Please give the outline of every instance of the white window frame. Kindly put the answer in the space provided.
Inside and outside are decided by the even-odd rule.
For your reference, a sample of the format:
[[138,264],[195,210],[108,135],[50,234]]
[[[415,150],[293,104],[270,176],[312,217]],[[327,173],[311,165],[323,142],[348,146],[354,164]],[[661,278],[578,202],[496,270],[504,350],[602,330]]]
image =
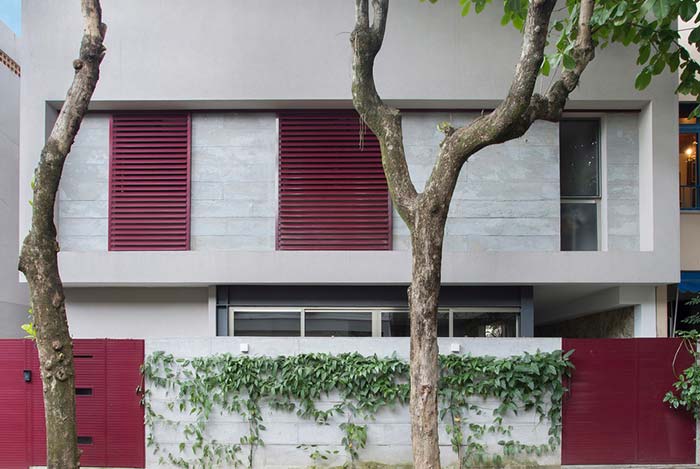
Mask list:
[[[372,333],[371,337],[381,337],[381,316],[383,312],[395,312],[408,314],[408,308],[396,307],[335,307],[331,306],[325,307],[254,307],[229,305],[228,310],[228,336],[234,336],[235,328],[235,313],[282,313],[286,312],[299,313],[300,317],[300,337],[305,337],[305,312],[358,312],[371,313]],[[454,330],[453,323],[454,313],[516,313],[516,337],[520,337],[520,307],[440,307],[438,313],[448,313],[449,321],[449,333],[447,338],[453,338]]]

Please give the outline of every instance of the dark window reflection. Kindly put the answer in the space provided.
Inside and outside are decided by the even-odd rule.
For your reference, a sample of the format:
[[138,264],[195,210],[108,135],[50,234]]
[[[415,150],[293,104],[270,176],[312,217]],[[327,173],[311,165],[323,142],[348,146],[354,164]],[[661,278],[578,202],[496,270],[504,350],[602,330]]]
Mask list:
[[600,196],[599,181],[599,120],[565,120],[560,122],[560,180],[562,197],[596,197]]
[[598,214],[598,208],[596,203],[567,203],[561,203],[561,251],[594,251],[598,249],[598,228],[597,224]]
[[301,320],[300,312],[234,312],[234,336],[272,336],[276,337],[289,336],[300,336],[301,332],[300,328]]
[[371,312],[355,312],[351,311],[345,312],[311,312],[307,311],[305,314],[305,336],[312,337],[372,337],[372,321]]
[[[392,311],[390,312],[382,312],[381,317],[381,336],[386,337],[410,337],[410,323],[408,311]],[[438,312],[438,337],[449,337],[449,312]]]
[[517,313],[489,313],[467,312],[455,312],[453,315],[453,333],[454,337],[517,337]]

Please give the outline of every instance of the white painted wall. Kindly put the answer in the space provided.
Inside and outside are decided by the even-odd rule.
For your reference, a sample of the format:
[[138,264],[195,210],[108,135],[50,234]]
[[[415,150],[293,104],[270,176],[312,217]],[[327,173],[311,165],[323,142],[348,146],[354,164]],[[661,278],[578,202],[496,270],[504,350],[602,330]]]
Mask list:
[[[18,198],[19,190],[19,106],[20,78],[6,66],[0,63],[0,221],[0,294],[0,337],[22,337],[24,333],[19,326],[27,321],[27,314],[29,295],[26,285],[20,284],[17,268],[19,245],[18,220],[20,203]],[[19,63],[18,39],[8,27],[0,21],[0,50]],[[24,199],[24,204],[28,206],[28,199]]]
[[[255,356],[275,356],[308,353],[332,353],[357,352],[367,355],[389,356],[394,354],[408,361],[410,343],[408,338],[283,338],[250,338],[174,339],[146,339],[145,344],[146,356],[158,350],[170,353],[177,357],[190,358],[225,353],[240,355],[240,343],[249,344],[249,354]],[[346,418],[334,419],[329,426],[320,426],[311,421],[300,419],[292,413],[273,411],[265,406],[263,413],[266,429],[261,436],[266,445],[257,449],[253,466],[257,468],[272,469],[309,467],[312,463],[307,452],[296,447],[301,444],[318,444],[320,449],[339,449],[339,457],[331,464],[340,466],[344,461],[344,451],[340,443],[343,436],[337,425]],[[410,462],[410,423],[408,407],[378,412],[376,420],[367,423],[368,434],[367,447],[360,451],[360,460],[394,464]],[[503,357],[539,351],[548,352],[561,349],[561,339],[472,339],[438,339],[441,353],[450,353],[451,343],[461,344],[461,354]],[[522,412],[505,416],[504,425],[513,425],[512,438],[530,444],[547,443],[549,422],[539,422],[533,411]],[[247,431],[245,423],[239,415],[221,415],[213,411],[208,436],[223,442],[236,442]],[[159,424],[152,435],[163,450],[178,454],[178,443],[184,440],[179,432]],[[167,409],[168,398],[163,389],[150,386],[153,409],[174,420],[183,421],[191,417]],[[441,425],[439,435],[441,446],[441,459],[444,465],[456,463],[456,458],[450,447],[449,437]],[[539,457],[529,456],[540,464],[560,464],[561,454],[559,450]],[[166,467],[158,464],[158,457],[146,448],[146,464],[147,468]],[[491,436],[484,439],[491,449],[498,451],[497,438]],[[491,422],[488,410],[482,417],[470,417],[480,423]],[[478,401],[486,409],[495,407],[495,400]],[[332,396],[324,399],[330,402]]]
[[208,288],[107,288],[93,289],[83,288],[75,289],[67,288],[66,293],[66,309],[72,337],[77,338],[129,338],[138,339],[158,337],[194,337],[211,335],[209,329],[208,306]]
[[680,228],[681,254],[681,266],[682,270],[695,271],[700,271],[700,213],[683,212],[680,218]]

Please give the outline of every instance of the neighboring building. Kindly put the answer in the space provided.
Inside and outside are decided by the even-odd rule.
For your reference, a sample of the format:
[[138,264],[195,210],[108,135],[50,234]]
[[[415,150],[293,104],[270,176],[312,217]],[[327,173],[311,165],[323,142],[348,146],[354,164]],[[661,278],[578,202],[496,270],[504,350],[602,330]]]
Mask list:
[[21,337],[26,334],[19,327],[27,321],[29,294],[26,284],[20,284],[17,267],[19,247],[18,217],[19,207],[19,116],[20,74],[18,37],[0,20],[0,218],[1,222],[0,237],[0,338]]
[[[412,272],[408,231],[389,203],[375,139],[351,111],[349,34],[355,21],[352,1],[308,0],[302,8],[268,0],[244,3],[223,2],[206,9],[185,1],[103,1],[107,52],[92,104],[64,169],[57,210],[61,275],[66,286],[69,323],[75,337],[127,337],[240,335],[337,336],[404,336],[408,333],[405,290]],[[523,138],[483,150],[466,164],[456,189],[446,229],[440,335],[457,337],[495,335],[666,336],[666,285],[679,282],[678,159],[674,157],[678,131],[675,75],[659,75],[644,92],[634,90],[635,55],[623,47],[609,47],[599,53],[571,100],[564,123],[537,122]],[[384,47],[377,61],[377,86],[385,99],[404,110],[404,136],[410,169],[418,189],[425,183],[442,137],[435,126],[446,119],[460,124],[495,106],[507,90],[520,50],[519,32],[498,26],[497,7],[478,16],[460,17],[456,0],[427,5],[417,1],[393,3]],[[79,4],[54,1],[24,4],[20,184],[20,201],[30,198],[29,181],[43,143],[70,82],[82,27]],[[30,206],[20,203],[20,236],[29,226]]]
[[[683,319],[693,313],[698,312],[698,308],[686,304],[690,299],[700,295],[700,232],[700,170],[697,163],[698,147],[698,137],[700,133],[700,125],[696,118],[689,118],[690,112],[697,106],[693,97],[682,95],[679,99],[679,142],[678,146],[679,170],[680,228],[681,270],[681,282],[668,288],[669,331],[693,327],[683,323]],[[679,29],[683,43],[695,60],[700,60],[700,52],[695,48],[688,45],[687,39],[693,24],[679,20]]]

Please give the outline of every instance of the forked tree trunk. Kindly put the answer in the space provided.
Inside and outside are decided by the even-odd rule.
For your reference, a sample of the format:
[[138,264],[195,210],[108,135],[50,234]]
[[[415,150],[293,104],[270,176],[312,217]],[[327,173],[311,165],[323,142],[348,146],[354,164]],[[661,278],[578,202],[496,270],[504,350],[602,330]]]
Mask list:
[[84,116],[99,77],[99,67],[105,52],[103,41],[106,27],[101,22],[101,11],[99,0],[81,0],[82,10],[85,22],[79,58],[72,63],[76,73],[56,122],[43,149],[35,172],[32,208],[32,224],[22,246],[19,262],[19,270],[25,274],[30,290],[43,388],[47,444],[47,467],[51,469],[73,469],[79,467],[80,452],[77,445],[73,348],[66,316],[64,291],[59,272],[57,256],[58,246],[54,221],[54,205],[64,163]]
[[444,222],[433,216],[424,216],[419,210],[412,233],[412,281],[409,292],[410,323],[411,327],[410,342],[410,407],[412,446],[414,466],[418,468],[439,469],[440,461],[438,438],[438,389],[439,371],[437,335],[437,319],[440,284]]
[[508,95],[492,112],[482,115],[461,128],[455,129],[448,123],[439,124],[439,129],[445,133],[437,158],[423,192],[419,193],[411,181],[404,149],[400,111],[384,103],[377,91],[374,80],[374,61],[382,47],[387,21],[389,0],[371,0],[372,12],[369,0],[356,0],[355,26],[350,39],[353,52],[352,87],[353,105],[380,141],[383,167],[394,205],[411,232],[413,269],[409,296],[411,325],[410,378],[410,405],[414,467],[418,469],[438,469],[440,465],[438,434],[438,408],[437,403],[439,369],[437,339],[437,313],[440,282],[444,228],[451,200],[461,169],[470,157],[481,149],[522,136],[536,119],[555,121],[559,119],[569,95],[577,86],[581,74],[594,55],[590,24],[595,0],[581,0],[578,33],[571,55],[576,62],[572,70],[564,70],[545,96],[533,92],[542,65],[551,15],[557,0],[532,0],[527,3],[528,10],[524,28],[521,54]]

